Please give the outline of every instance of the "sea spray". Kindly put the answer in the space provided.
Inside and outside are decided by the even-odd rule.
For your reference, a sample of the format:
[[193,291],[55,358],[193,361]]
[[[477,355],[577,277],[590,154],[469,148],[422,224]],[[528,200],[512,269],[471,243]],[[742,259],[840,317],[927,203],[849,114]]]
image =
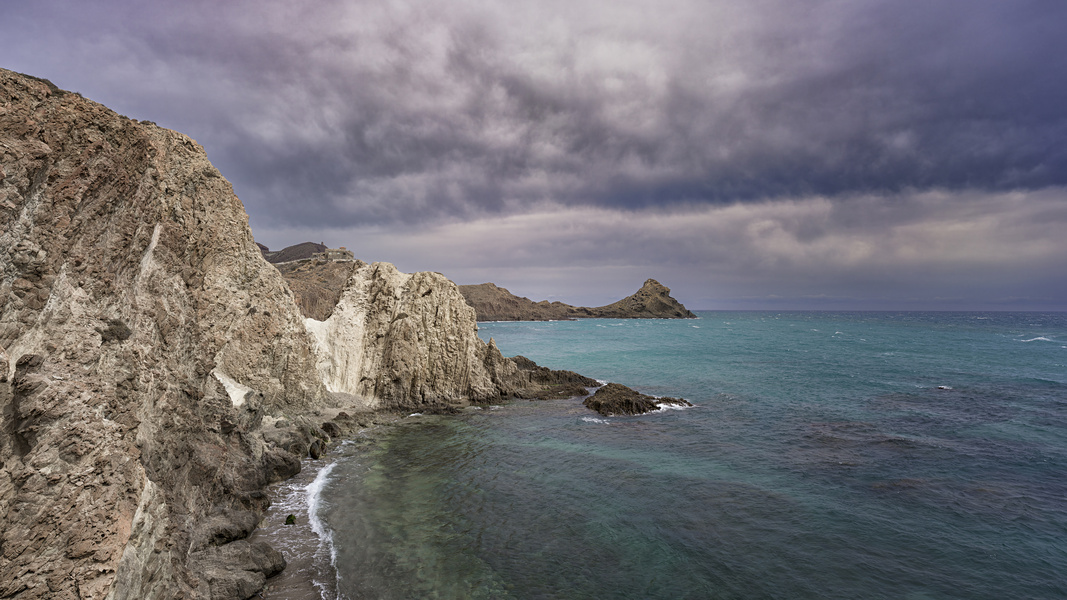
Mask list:
[[334,586],[328,585],[324,578],[318,577],[313,581],[319,589],[324,600],[330,598],[332,594],[339,598],[341,596],[334,591],[339,575],[336,568],[336,552],[332,534],[322,521],[320,517],[320,510],[323,504],[322,497],[322,491],[329,481],[330,474],[334,469],[337,463],[332,461],[320,470],[314,480],[305,487],[307,503],[307,520],[312,530],[318,538],[319,542],[315,557],[316,565],[323,567],[328,564],[329,568],[319,568],[320,576],[322,571],[326,571],[333,575]]
[[[271,491],[273,500],[260,528],[254,534],[254,538],[266,540],[282,553],[287,562],[287,567],[282,573],[269,580],[265,598],[279,600],[342,600],[336,589],[337,572],[333,560],[335,553],[330,532],[321,521],[320,512],[323,506],[322,491],[329,481],[329,475],[337,465],[336,461],[308,460],[297,476],[273,486]],[[295,523],[290,525],[284,523],[289,515],[295,515]]]

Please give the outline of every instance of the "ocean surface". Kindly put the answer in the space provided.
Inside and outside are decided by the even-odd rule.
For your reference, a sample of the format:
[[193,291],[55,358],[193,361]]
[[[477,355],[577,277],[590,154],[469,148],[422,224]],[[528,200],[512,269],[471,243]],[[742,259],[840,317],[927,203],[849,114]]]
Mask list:
[[288,486],[282,510],[298,510],[317,534],[297,563],[313,571],[323,598],[705,599],[792,598],[992,599],[1067,598],[1067,313],[700,312],[697,320],[589,320],[569,322],[480,323],[482,339],[494,338],[504,355],[522,354],[545,366],[569,369],[656,395],[685,397],[697,406],[636,417],[602,418],[574,400],[510,403],[447,417],[414,416],[349,441]]

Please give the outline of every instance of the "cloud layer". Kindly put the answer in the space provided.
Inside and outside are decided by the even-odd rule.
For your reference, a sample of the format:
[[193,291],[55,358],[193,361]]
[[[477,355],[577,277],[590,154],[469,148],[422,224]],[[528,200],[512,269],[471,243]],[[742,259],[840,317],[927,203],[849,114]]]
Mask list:
[[[633,292],[650,273],[667,282],[678,296],[695,305],[722,308],[844,307],[874,309],[905,308],[925,309],[1054,308],[1067,294],[1067,238],[1061,234],[1067,218],[1067,190],[1057,189],[1033,193],[919,193],[885,196],[855,196],[839,202],[820,197],[802,199],[620,211],[602,207],[581,207],[399,230],[381,227],[333,231],[302,227],[269,232],[277,236],[303,240],[325,235],[354,241],[367,260],[389,260],[408,270],[440,270],[462,284],[492,280],[518,294],[544,300],[546,290],[567,290],[550,298],[585,305],[605,305]],[[504,253],[506,266],[496,258]]]
[[[1003,297],[1024,271],[1037,283],[1062,248],[1056,240],[1067,220],[1058,208],[1067,197],[1067,68],[1067,4],[1057,1],[938,0],[913,4],[885,0],[753,1],[463,1],[440,3],[340,1],[193,1],[164,5],[107,0],[74,3],[43,0],[6,9],[0,45],[8,67],[46,77],[128,114],[183,131],[200,141],[247,205],[258,238],[275,247],[333,233],[366,254],[349,235],[379,231],[420,245],[409,231],[434,232],[428,239],[466,255],[452,264],[500,279],[510,269],[675,266],[736,287],[733,297],[905,295],[921,279],[972,281],[987,303]],[[1002,290],[982,287],[977,272],[1010,263]],[[1043,290],[1038,296],[1067,304],[1063,290]],[[512,230],[538,232],[534,237],[501,234]],[[698,294],[713,302],[710,282]],[[638,266],[636,256],[658,257]]]

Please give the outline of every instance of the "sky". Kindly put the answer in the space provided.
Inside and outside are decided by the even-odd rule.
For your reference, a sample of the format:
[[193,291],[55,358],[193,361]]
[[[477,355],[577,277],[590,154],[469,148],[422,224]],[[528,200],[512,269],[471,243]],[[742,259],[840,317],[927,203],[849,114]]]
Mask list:
[[320,0],[187,0],[159,4],[123,0],[0,0],[0,66],[47,79],[133,118],[152,121],[196,138],[245,204],[256,240],[274,249],[309,240],[347,248],[364,261],[390,261],[405,271],[439,271],[460,284],[491,281],[521,296],[592,306],[618,301],[654,277],[691,309],[1067,310],[1067,22],[1067,3],[1060,0],[610,0],[454,0],[439,2]]

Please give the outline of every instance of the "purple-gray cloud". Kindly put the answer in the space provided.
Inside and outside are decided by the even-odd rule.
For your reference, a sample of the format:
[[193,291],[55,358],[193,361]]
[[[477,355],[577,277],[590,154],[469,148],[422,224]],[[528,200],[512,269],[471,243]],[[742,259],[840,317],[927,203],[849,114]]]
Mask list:
[[[657,269],[706,278],[693,293],[705,307],[762,298],[839,297],[849,299],[961,297],[958,306],[994,305],[1018,292],[1036,307],[1067,306],[1058,257],[1067,255],[1055,239],[1067,220],[1060,209],[1067,197],[1067,64],[1067,3],[935,0],[930,2],[842,1],[512,2],[187,2],[162,5],[120,1],[58,2],[43,0],[6,8],[0,31],[3,66],[53,80],[124,113],[183,131],[200,141],[247,205],[257,237],[275,248],[308,237],[347,245],[368,256],[394,237],[424,250],[408,267],[484,275],[499,282],[511,273],[544,283],[526,293],[579,290],[577,282],[540,279],[535,269],[627,270],[638,284]],[[501,237],[478,225],[523,229],[536,235]],[[569,220],[581,236],[556,239]],[[960,222],[974,228],[972,236],[957,235]],[[734,213],[752,217],[722,228]]]

